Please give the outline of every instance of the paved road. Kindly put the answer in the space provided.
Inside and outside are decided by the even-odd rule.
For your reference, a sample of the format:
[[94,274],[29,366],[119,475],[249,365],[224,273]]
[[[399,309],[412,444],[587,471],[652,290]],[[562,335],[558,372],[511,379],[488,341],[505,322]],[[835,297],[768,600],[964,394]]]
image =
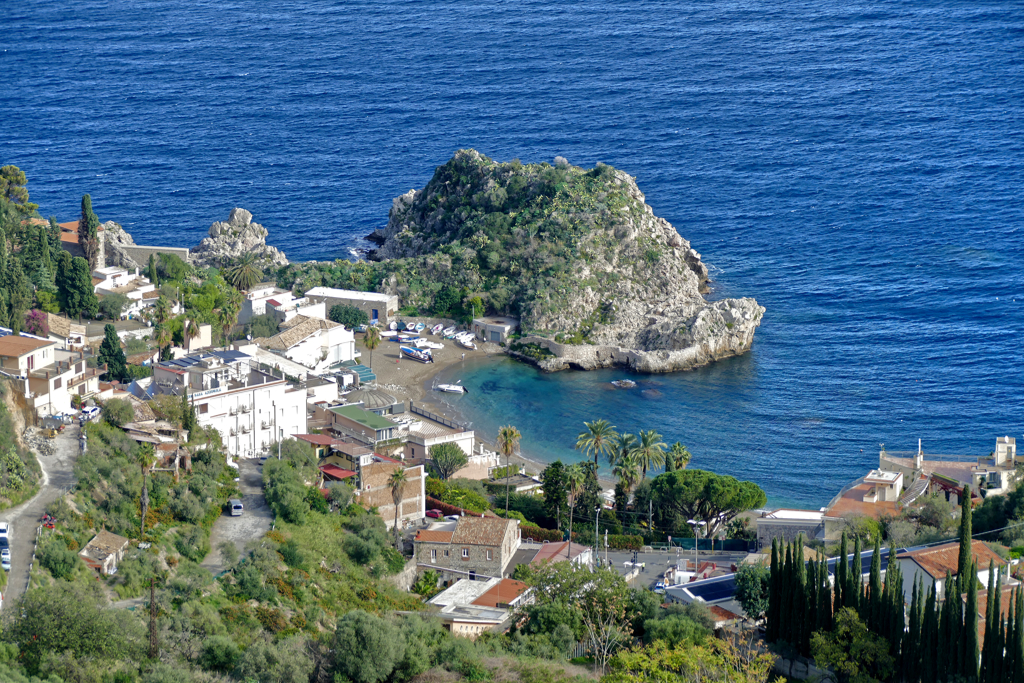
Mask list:
[[232,541],[241,553],[247,543],[261,538],[271,527],[273,520],[273,515],[263,495],[262,480],[262,468],[258,460],[242,460],[240,464],[240,478],[239,487],[242,493],[244,512],[241,517],[233,517],[226,511],[214,523],[211,533],[211,551],[201,564],[215,575],[225,570],[226,564],[218,547],[224,541]]
[[54,501],[61,490],[74,482],[73,465],[79,453],[78,441],[80,429],[77,425],[70,425],[54,439],[54,455],[46,456],[35,453],[43,472],[40,490],[33,498],[13,508],[0,512],[0,519],[10,521],[12,525],[11,551],[12,559],[12,568],[8,576],[8,586],[3,598],[5,603],[18,598],[26,590],[29,574],[29,567],[34,549],[36,529],[47,505]]

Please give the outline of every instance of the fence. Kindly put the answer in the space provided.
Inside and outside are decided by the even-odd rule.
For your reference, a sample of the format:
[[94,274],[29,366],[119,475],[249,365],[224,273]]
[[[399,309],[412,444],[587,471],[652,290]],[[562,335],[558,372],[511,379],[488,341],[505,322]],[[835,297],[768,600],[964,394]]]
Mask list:
[[437,415],[415,405],[414,402],[410,401],[410,412],[420,415],[452,429],[461,430],[466,430],[467,427],[459,423],[442,416]]
[[647,545],[653,550],[667,550],[672,548],[693,551],[696,540],[698,549],[702,551],[737,552],[750,552],[757,542],[740,539],[714,539],[674,538],[671,544],[663,543],[652,543]]

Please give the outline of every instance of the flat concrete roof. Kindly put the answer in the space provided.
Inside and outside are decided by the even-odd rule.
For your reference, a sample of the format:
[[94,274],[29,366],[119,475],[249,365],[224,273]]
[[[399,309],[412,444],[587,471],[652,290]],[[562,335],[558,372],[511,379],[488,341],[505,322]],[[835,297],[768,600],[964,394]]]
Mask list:
[[324,287],[315,287],[305,292],[305,296],[316,296],[329,298],[346,299],[352,299],[368,301],[375,301],[385,303],[398,296],[373,292],[366,292],[351,290],[347,290]]

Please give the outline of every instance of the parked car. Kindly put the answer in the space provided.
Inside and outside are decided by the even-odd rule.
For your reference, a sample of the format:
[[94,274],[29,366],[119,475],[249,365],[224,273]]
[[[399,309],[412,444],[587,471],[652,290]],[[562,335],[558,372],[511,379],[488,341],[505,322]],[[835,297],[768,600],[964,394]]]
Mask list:
[[5,571],[10,571],[11,567],[11,553],[9,548],[5,548],[0,551],[0,567]]
[[241,500],[237,499],[230,499],[229,504],[230,512],[231,516],[242,516],[243,512],[243,504]]
[[426,517],[435,519],[439,519],[443,518],[443,513],[439,510],[434,509],[426,511]]
[[100,408],[95,406],[91,406],[82,409],[82,416],[83,420],[90,420],[97,416],[100,412]]
[[0,522],[0,538],[9,540],[11,532],[11,527],[9,522]]
[[457,515],[449,515],[444,517],[445,520],[450,521],[456,521],[456,522],[461,518]]

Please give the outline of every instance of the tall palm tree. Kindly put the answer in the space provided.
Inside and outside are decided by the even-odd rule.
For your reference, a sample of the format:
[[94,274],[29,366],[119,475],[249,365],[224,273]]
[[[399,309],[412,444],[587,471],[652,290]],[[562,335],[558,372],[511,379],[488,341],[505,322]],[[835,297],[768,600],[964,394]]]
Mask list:
[[575,448],[581,451],[588,457],[593,456],[595,467],[599,465],[599,460],[601,456],[609,454],[614,445],[613,441],[616,436],[615,427],[606,420],[602,419],[591,422],[583,422],[587,429],[579,434]]
[[368,367],[372,370],[372,351],[379,346],[381,340],[379,328],[375,327],[369,327],[364,336],[364,345],[370,352],[370,363]]
[[401,506],[403,489],[407,481],[406,471],[399,465],[391,474],[388,480],[388,484],[391,490],[392,497],[395,507],[395,519],[394,528],[396,548],[401,553],[399,521]]
[[572,539],[573,513],[577,498],[583,491],[585,483],[586,474],[583,468],[578,462],[566,468],[565,473],[565,477],[570,516],[569,525],[569,545],[567,545],[567,558],[571,558],[570,553]]
[[636,458],[632,455],[627,455],[619,460],[613,468],[613,474],[623,486],[627,495],[629,494],[641,477],[640,469]]
[[256,255],[250,252],[243,255],[235,265],[227,269],[224,273],[225,280],[238,290],[243,291],[250,289],[260,282],[263,274],[256,261]]
[[157,300],[154,306],[154,316],[157,324],[163,324],[167,322],[171,315],[171,306],[166,297],[160,296]]
[[500,428],[498,433],[497,442],[499,450],[506,458],[506,503],[505,510],[508,511],[510,472],[510,458],[518,449],[519,444],[522,435],[513,425],[507,425]]
[[666,471],[680,470],[685,469],[692,457],[686,446],[677,441],[670,448],[665,457],[665,461]]
[[627,457],[636,447],[638,443],[636,435],[627,433],[617,434],[610,440],[610,447],[607,455],[609,463],[613,468],[621,460]]
[[225,341],[225,345],[231,329],[236,323],[242,304],[240,291],[235,290],[231,290],[224,302],[218,311],[218,316],[217,320],[222,330],[222,336]]
[[640,440],[633,452],[634,453],[638,464],[642,470],[643,478],[646,478],[648,470],[658,467],[664,464],[665,460],[664,451],[666,444],[660,440],[662,436],[653,430],[639,431]]
[[191,350],[191,341],[200,335],[199,327],[193,318],[186,322],[183,332],[185,337],[187,347]]

